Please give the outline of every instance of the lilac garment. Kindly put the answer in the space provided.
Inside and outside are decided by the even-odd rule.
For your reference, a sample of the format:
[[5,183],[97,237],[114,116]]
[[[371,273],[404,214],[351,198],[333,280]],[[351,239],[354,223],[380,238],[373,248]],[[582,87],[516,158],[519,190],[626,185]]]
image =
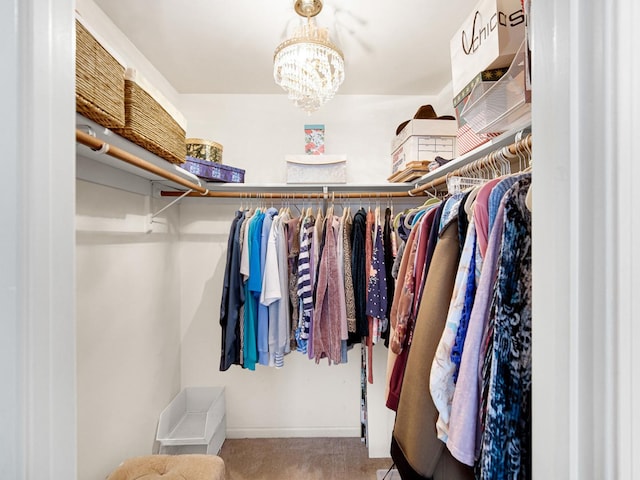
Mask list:
[[452,402],[447,447],[455,458],[464,464],[473,466],[478,452],[480,437],[478,429],[479,424],[480,380],[480,352],[483,335],[489,312],[493,289],[495,283],[499,252],[504,224],[502,212],[498,213],[490,234],[486,256],[483,265],[465,340],[458,379]]

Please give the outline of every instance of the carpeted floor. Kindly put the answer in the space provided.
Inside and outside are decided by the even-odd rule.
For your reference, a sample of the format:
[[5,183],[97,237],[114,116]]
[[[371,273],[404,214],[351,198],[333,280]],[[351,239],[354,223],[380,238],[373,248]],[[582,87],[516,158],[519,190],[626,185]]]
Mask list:
[[382,469],[386,472],[392,463],[391,458],[368,458],[367,447],[357,438],[281,438],[277,439],[226,439],[219,455],[225,460],[226,480],[376,480],[378,471]]

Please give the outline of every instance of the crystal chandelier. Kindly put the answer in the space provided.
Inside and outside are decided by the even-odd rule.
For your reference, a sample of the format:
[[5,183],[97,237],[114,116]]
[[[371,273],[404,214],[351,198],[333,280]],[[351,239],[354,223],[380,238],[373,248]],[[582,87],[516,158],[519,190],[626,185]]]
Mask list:
[[344,79],[344,59],[341,50],[330,41],[327,29],[318,27],[314,18],[322,9],[322,0],[297,0],[294,6],[296,13],[306,18],[306,22],[302,23],[295,31],[292,37],[286,40],[277,47],[274,54],[274,79],[288,94],[289,99],[293,100],[294,104],[310,114],[315,111],[334,96]]

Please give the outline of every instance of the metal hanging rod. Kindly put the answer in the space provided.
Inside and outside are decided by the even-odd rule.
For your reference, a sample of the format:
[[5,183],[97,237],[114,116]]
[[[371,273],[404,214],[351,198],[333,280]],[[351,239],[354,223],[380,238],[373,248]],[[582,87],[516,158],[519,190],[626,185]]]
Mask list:
[[[470,166],[481,169],[485,167],[490,166],[493,161],[493,156],[499,149],[493,151],[486,155],[472,162],[444,175],[426,183],[416,187],[408,192],[411,196],[416,196],[424,194],[430,189],[434,189],[446,183],[448,177],[453,176],[462,176],[469,171]],[[532,137],[530,133],[527,136],[503,148],[507,149],[510,154],[517,157],[518,153],[525,152],[530,152],[532,148]]]
[[[261,199],[325,199],[329,200],[352,199],[367,198],[372,199],[377,198],[381,199],[394,198],[408,198],[414,196],[407,192],[310,192],[292,192],[288,193],[276,192],[218,192],[210,191],[207,196],[220,198]],[[175,191],[161,191],[161,196],[171,197],[180,196],[183,192]],[[192,193],[186,196],[201,196],[196,194]]]
[[[367,199],[404,198],[415,197],[429,194],[428,190],[433,189],[445,183],[448,176],[463,174],[467,166],[464,166],[408,191],[329,191],[329,186],[322,186],[322,192],[305,192],[301,191],[271,192],[221,191],[212,191],[149,162],[80,130],[76,128],[76,141],[94,150],[125,162],[159,176],[177,184],[191,191],[161,191],[161,197],[182,197],[187,196],[225,198],[243,198],[250,199],[254,198],[271,199]],[[513,156],[522,150],[531,150],[531,133],[523,139],[517,141],[506,147]],[[481,168],[490,162],[493,152],[472,162]]]
[[76,141],[90,148],[99,153],[106,154],[112,157],[120,160],[159,176],[196,192],[202,195],[207,195],[209,190],[201,186],[153,164],[134,155],[124,150],[110,144],[76,128]]
[[295,191],[266,193],[262,192],[246,192],[212,191],[177,175],[136,156],[124,150],[112,145],[81,130],[76,129],[76,141],[100,153],[108,155],[159,176],[184,187],[192,192],[176,191],[161,191],[161,196],[172,197],[194,196],[199,197],[234,198],[295,199],[318,199],[377,198],[381,199],[392,198],[406,198],[414,196],[406,191],[349,192],[343,191],[338,192],[330,191],[328,186],[322,186],[322,192],[305,192]]

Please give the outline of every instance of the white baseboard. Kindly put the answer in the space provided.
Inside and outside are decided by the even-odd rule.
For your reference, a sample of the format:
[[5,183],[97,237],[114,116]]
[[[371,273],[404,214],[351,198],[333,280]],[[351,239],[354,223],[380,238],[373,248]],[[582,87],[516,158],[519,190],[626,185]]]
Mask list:
[[304,428],[301,427],[297,428],[228,428],[226,437],[230,439],[251,438],[310,438],[327,437],[331,438],[340,437],[360,437],[360,431],[359,427],[312,427]]

